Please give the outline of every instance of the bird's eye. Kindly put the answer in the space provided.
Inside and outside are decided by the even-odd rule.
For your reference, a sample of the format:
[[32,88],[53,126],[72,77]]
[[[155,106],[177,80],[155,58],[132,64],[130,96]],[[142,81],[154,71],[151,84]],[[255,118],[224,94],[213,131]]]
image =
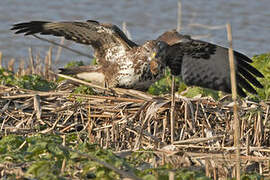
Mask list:
[[160,49],[162,49],[163,46],[161,42],[158,42],[157,45],[159,48]]
[[158,42],[157,45],[159,50],[164,49],[165,48],[165,44],[162,42]]

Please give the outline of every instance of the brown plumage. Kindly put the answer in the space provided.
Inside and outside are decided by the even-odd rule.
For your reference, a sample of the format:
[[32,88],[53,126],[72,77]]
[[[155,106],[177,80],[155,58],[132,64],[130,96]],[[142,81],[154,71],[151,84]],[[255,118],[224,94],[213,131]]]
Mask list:
[[[12,28],[12,30],[16,30],[16,34],[22,33],[26,35],[38,34],[47,35],[62,36],[69,40],[70,40],[87,45],[91,45],[94,49],[94,53],[99,66],[100,67],[81,67],[66,69],[61,69],[61,73],[68,74],[74,74],[83,79],[89,80],[90,74],[100,74],[106,82],[102,83],[110,87],[114,87],[131,88],[141,90],[146,90],[154,82],[158,80],[162,77],[165,66],[165,62],[163,62],[167,45],[166,43],[160,42],[155,40],[146,42],[140,46],[128,39],[122,31],[117,26],[110,24],[100,23],[96,21],[89,20],[86,22],[56,22],[34,21],[16,24]],[[154,61],[155,57],[152,54],[161,54],[160,60]],[[155,69],[151,70],[151,64],[156,64]]]

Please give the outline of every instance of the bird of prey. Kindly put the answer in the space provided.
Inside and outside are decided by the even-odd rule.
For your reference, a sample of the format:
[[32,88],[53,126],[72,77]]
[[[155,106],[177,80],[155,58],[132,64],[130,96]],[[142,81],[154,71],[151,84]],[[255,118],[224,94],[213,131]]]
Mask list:
[[[46,35],[62,36],[69,40],[88,45],[90,45],[94,48],[94,52],[98,65],[94,66],[87,66],[65,69],[61,69],[63,74],[75,74],[79,78],[92,81],[100,84],[104,84],[108,87],[115,87],[130,88],[140,90],[146,90],[151,84],[164,76],[164,70],[167,65],[170,68],[173,75],[180,76],[187,85],[193,85],[231,93],[230,73],[227,48],[199,40],[195,40],[186,35],[181,35],[175,30],[168,31],[164,33],[155,40],[146,41],[143,45],[138,45],[127,38],[125,35],[116,25],[101,23],[91,20],[84,22],[56,22],[34,21],[16,24],[12,28],[12,30],[18,30],[14,33],[23,33],[26,35],[30,35],[38,33]],[[244,89],[249,92],[256,94],[256,90],[251,85],[261,88],[263,87],[256,77],[265,77],[256,69],[249,64],[253,61],[246,56],[238,52],[234,51],[236,75],[237,79],[238,94],[241,96],[246,96]]]
[[[166,57],[166,64],[171,69],[171,73],[176,76],[181,76],[182,80],[189,86],[193,85],[220,91],[231,93],[230,70],[228,56],[228,48],[223,47],[200,40],[195,40],[187,35],[181,35],[175,30],[171,30],[164,33],[157,38],[157,40],[166,42],[169,46]],[[263,78],[264,76],[257,69],[250,65],[253,61],[243,54],[236,51],[234,51],[235,67],[237,83],[237,91],[240,96],[245,97],[246,93],[243,89],[251,93],[256,94],[256,90],[249,84],[259,88],[263,88],[263,85],[255,78],[258,77]]]
[[102,84],[108,87],[130,88],[140,90],[147,90],[151,84],[162,78],[166,62],[165,54],[168,46],[165,42],[155,40],[147,41],[142,45],[140,46],[127,38],[126,36],[116,25],[101,23],[91,20],[84,22],[56,22],[34,21],[16,24],[10,30],[17,30],[15,34],[23,33],[26,35],[32,35],[38,33],[45,35],[63,36],[65,39],[72,40],[78,43],[92,46],[94,50],[94,53],[98,66],[89,66],[67,69],[60,69],[63,74],[75,74],[80,78],[92,81],[98,84]]

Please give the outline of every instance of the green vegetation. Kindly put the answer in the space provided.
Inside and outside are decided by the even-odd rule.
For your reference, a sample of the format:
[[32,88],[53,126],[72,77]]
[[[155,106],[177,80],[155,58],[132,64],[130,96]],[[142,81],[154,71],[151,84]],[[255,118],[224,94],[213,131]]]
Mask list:
[[[164,180],[168,179],[169,171],[173,171],[176,179],[189,180],[208,180],[209,178],[205,176],[203,172],[199,171],[194,171],[187,169],[174,169],[169,163],[155,168],[148,162],[155,157],[154,153],[150,151],[134,152],[126,157],[124,158],[117,156],[110,150],[101,149],[97,144],[91,144],[86,141],[89,140],[85,138],[84,134],[70,133],[65,138],[65,145],[63,145],[63,138],[58,135],[46,135],[40,134],[28,137],[13,135],[4,136],[0,141],[0,165],[7,165],[12,169],[20,169],[22,177],[24,178],[45,180],[68,179],[76,178],[83,179],[91,179],[95,178],[100,179],[121,179],[121,176],[114,171],[92,160],[88,157],[94,157],[106,162],[115,167],[124,171],[135,174],[138,177],[144,179],[157,179]],[[243,180],[258,180],[262,178],[259,174],[243,174],[241,178]],[[7,174],[4,178],[9,179],[15,179],[19,177],[15,170]]]
[[[220,92],[205,88],[197,87],[189,87],[184,83],[180,80],[182,79],[178,77],[175,77],[175,82],[177,91],[182,95],[190,98],[199,95],[206,96],[210,96],[214,98],[214,99],[218,99],[221,95],[221,93]],[[155,83],[149,88],[148,93],[155,95],[159,95],[169,93],[171,93],[171,86],[172,78],[168,69],[167,68],[166,75],[166,76],[162,78],[162,79]]]
[[13,72],[6,70],[2,68],[0,68],[0,83],[3,85],[14,85],[15,78],[13,74]]
[[264,179],[262,176],[256,173],[252,174],[242,174],[241,176],[241,180],[260,180]]
[[255,67],[266,77],[258,80],[261,82],[264,87],[263,89],[258,89],[257,87],[258,96],[260,96],[256,99],[262,99],[260,100],[266,99],[264,100],[269,99],[270,93],[270,53],[266,53],[268,54],[255,55],[252,59],[255,61],[251,64]]
[[83,66],[84,65],[83,61],[71,61],[67,63],[64,68],[68,68],[72,67]]
[[[64,136],[56,135],[45,135],[39,134],[32,136],[2,135],[0,139],[0,167],[8,167],[15,170],[6,172],[4,178],[9,179],[27,178],[30,179],[71,179],[75,178],[80,179],[118,179],[122,178],[119,174],[95,161],[89,157],[94,157],[124,171],[131,173],[143,179],[168,179],[169,171],[173,171],[175,175],[175,179],[199,179],[201,180],[208,179],[203,172],[197,171],[192,171],[188,169],[174,169],[171,164],[166,164],[155,168],[151,160],[156,158],[156,153],[149,151],[134,152],[124,158],[115,155],[112,150],[106,150],[101,148],[96,144],[89,143],[88,134],[85,130],[78,133],[69,133]],[[53,90],[56,86],[57,82],[49,82],[37,75],[26,75],[21,77],[17,77],[11,72],[4,69],[0,69],[0,84],[5,85],[17,86],[21,88],[42,91]],[[254,62],[253,65],[261,71],[265,75],[265,79],[260,79],[260,82],[264,85],[264,89],[257,89],[259,96],[250,95],[251,98],[258,100],[265,100],[269,98],[270,92],[270,74],[269,72],[270,54],[263,54],[258,56],[253,57]],[[179,78],[176,78],[178,92],[187,97],[193,97],[200,94],[203,96],[211,96],[218,100],[222,93],[197,87],[188,88]],[[171,77],[168,70],[165,77],[150,87],[148,92],[155,95],[170,93],[171,81]],[[94,93],[91,87],[80,85],[74,91],[75,93],[90,94]],[[259,174],[243,174],[241,180],[252,179],[263,179]],[[84,64],[81,62],[71,62],[65,67],[70,67]]]
[[48,91],[54,89],[56,87],[55,83],[51,82],[47,82],[49,81],[43,79],[41,76],[33,74],[34,75],[26,75],[19,78],[16,78],[16,82],[15,80],[16,85],[22,88],[27,89],[42,91]]
[[[154,83],[148,90],[148,93],[155,95],[159,95],[169,93],[171,92],[171,85],[172,79],[170,75],[169,69],[166,69],[166,73],[165,77],[164,77],[160,80],[159,81]],[[175,80],[176,84],[179,84],[180,82],[180,78],[176,77]],[[185,87],[183,88],[186,88],[186,86],[182,83]]]
[[42,91],[48,91],[54,89],[56,86],[57,85],[53,82],[49,82],[46,80],[44,80],[41,76],[34,74],[29,75],[25,75],[21,77],[17,77],[13,75],[13,73],[2,68],[0,70],[0,83],[4,85],[10,85],[17,86],[21,88],[33,90]]
[[90,87],[85,85],[80,85],[74,89],[74,93],[81,94],[86,94],[91,95],[96,94],[93,89],[93,88]]
[[[168,179],[168,172],[171,168],[168,164],[157,168],[153,168],[144,160],[154,157],[153,153],[147,153],[137,152],[132,154],[126,158],[121,158],[117,156],[110,150],[101,149],[97,144],[89,144],[86,139],[84,140],[76,134],[70,134],[66,136],[65,145],[63,145],[63,140],[60,136],[54,135],[39,135],[27,137],[12,135],[5,136],[0,141],[0,164],[5,165],[12,164],[13,168],[20,168],[24,174],[24,178],[39,179],[62,179],[71,178],[90,179],[94,178],[111,179],[121,179],[120,175],[95,161],[90,160],[89,156],[97,158],[110,164],[119,169],[134,173],[139,177],[143,179]],[[200,172],[191,171],[186,169],[175,170],[175,177],[182,179],[209,179]],[[16,177],[15,172],[9,174],[4,178],[11,179]],[[143,162],[148,168],[143,168]]]

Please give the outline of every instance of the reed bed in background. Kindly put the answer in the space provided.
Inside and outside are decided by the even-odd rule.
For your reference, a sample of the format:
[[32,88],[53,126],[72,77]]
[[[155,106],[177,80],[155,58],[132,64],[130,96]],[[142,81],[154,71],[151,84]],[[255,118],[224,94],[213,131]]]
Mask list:
[[[141,149],[146,150],[150,149],[156,154],[155,167],[169,162],[176,168],[186,167],[203,169],[209,177],[232,177],[236,158],[234,154],[233,140],[233,110],[230,96],[226,97],[219,101],[206,97],[188,98],[175,95],[175,119],[173,129],[174,141],[172,142],[171,135],[172,131],[170,117],[171,100],[170,95],[159,97],[136,91],[116,88],[112,89],[100,89],[96,95],[74,94],[75,85],[70,83],[61,83],[55,90],[48,92],[35,91],[0,85],[0,120],[1,124],[0,131],[1,136],[12,134],[27,136],[38,134],[52,134],[65,135],[72,132],[87,132],[89,142],[98,143],[101,147],[112,149],[118,154],[137,151]],[[266,176],[270,175],[269,167],[270,153],[270,131],[269,104],[264,102],[257,103],[241,99],[239,103],[239,116],[241,123],[240,157],[242,170],[250,172],[258,172]],[[25,68],[21,65],[15,74],[22,75],[33,72],[41,75],[48,80],[56,80],[56,75],[51,70],[51,49],[42,64],[40,58],[32,58],[30,49],[30,65]],[[8,67],[11,71],[13,61],[11,60]]]

